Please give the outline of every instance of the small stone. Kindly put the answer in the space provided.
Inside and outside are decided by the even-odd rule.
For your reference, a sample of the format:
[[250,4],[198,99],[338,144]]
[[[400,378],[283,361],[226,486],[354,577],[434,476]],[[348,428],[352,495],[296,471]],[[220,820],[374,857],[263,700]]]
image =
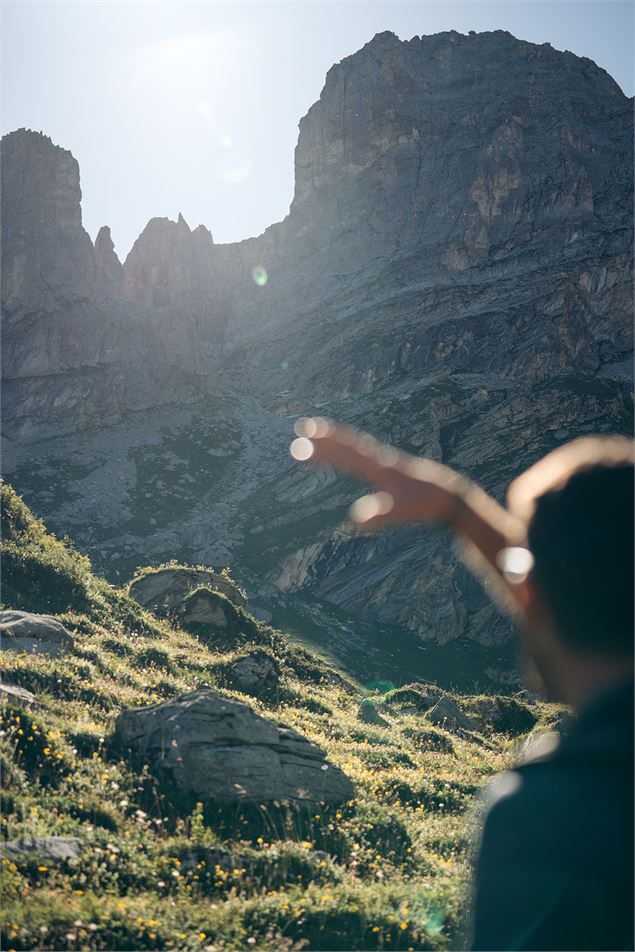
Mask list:
[[35,697],[31,692],[26,689],[16,685],[12,685],[0,682],[0,702],[9,703],[28,708],[36,706],[37,702]]
[[237,690],[251,695],[258,696],[276,688],[280,680],[280,670],[278,662],[266,652],[261,650],[257,650],[231,663],[228,673],[229,684]]

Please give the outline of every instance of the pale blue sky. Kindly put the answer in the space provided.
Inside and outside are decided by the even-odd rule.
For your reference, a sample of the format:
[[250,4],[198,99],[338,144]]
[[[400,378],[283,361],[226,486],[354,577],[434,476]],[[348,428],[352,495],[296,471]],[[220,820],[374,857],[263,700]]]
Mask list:
[[450,29],[461,31],[507,29],[517,37],[590,57],[613,75],[627,94],[633,94],[633,3],[628,0],[455,0],[297,2],[134,2],[3,0],[2,132],[23,126],[46,132],[56,143],[70,149],[81,164],[84,224],[93,238],[101,224],[110,224],[118,253],[123,258],[150,217],[183,214],[191,226],[206,224],[219,243],[254,235],[287,214],[293,191],[293,157],[299,119],[319,96],[329,66],[362,47],[375,33],[390,29],[403,39]]

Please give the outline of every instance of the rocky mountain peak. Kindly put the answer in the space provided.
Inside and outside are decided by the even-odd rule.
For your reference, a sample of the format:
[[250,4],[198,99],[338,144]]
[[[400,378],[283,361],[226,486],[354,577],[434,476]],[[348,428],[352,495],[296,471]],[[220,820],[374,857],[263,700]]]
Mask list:
[[[296,186],[292,210],[314,229],[315,209],[307,209],[312,202],[339,207],[351,229],[366,213],[365,196],[374,191],[378,203],[369,221],[373,232],[388,232],[390,250],[394,249],[393,231],[402,237],[406,210],[410,223],[424,211],[432,215],[447,197],[446,182],[457,195],[457,162],[462,161],[473,182],[466,182],[468,193],[492,192],[482,181],[483,164],[491,166],[491,176],[502,183],[494,191],[515,192],[517,156],[536,147],[535,162],[540,163],[538,143],[543,135],[563,149],[567,163],[576,164],[583,179],[593,176],[589,166],[602,164],[601,142],[587,144],[585,131],[606,117],[607,108],[624,109],[625,97],[613,79],[589,60],[517,39],[503,30],[465,35],[453,31],[401,41],[392,32],[380,33],[359,51],[330,69],[319,100],[301,121],[296,156]],[[488,196],[477,202],[485,226],[475,222],[474,248],[488,249],[487,220],[492,210],[496,216],[502,197]],[[396,189],[408,195],[408,202],[396,199]],[[438,147],[442,140],[444,157],[439,163]],[[470,155],[462,157],[462,150],[469,141]],[[445,203],[442,218],[448,224]]]
[[195,292],[202,284],[206,286],[209,282],[212,269],[213,240],[208,230],[200,225],[193,232],[180,212],[176,222],[166,218],[152,218],[129,252],[124,265],[126,295],[132,300],[147,306],[164,306]]
[[104,276],[108,292],[120,296],[123,290],[124,278],[123,267],[115,251],[109,226],[104,225],[100,229],[95,240],[95,258],[97,266]]
[[49,136],[27,129],[20,129],[3,136],[0,145],[0,159],[2,166],[2,305],[9,313],[24,306],[35,307],[44,305],[51,293],[69,302],[86,299],[90,296],[95,277],[92,241],[82,227],[80,175],[77,161],[68,150],[55,146]]
[[202,244],[213,245],[214,241],[212,233],[206,226],[200,224],[192,231],[192,235],[196,238],[196,240]]

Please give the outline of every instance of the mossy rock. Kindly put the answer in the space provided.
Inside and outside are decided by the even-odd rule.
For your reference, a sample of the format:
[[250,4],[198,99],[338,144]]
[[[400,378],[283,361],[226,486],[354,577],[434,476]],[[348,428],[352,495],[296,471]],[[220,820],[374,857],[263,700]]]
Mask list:
[[148,567],[139,570],[128,586],[128,592],[138,603],[160,617],[172,617],[179,614],[184,602],[190,594],[202,588],[221,593],[237,608],[244,608],[247,603],[245,595],[237,585],[225,574],[216,572],[212,569],[174,564],[156,568]]
[[436,686],[420,683],[412,683],[393,690],[385,699],[387,704],[398,706],[409,706],[415,708],[416,710],[424,712],[433,707],[442,696],[441,692]]
[[513,697],[499,696],[476,698],[469,703],[466,708],[476,724],[477,728],[515,735],[526,733],[533,729],[538,719],[533,710],[526,704]]
[[182,601],[177,616],[178,622],[183,628],[206,642],[219,647],[230,647],[250,639],[258,639],[258,625],[251,616],[224,595],[205,586],[202,586],[188,593]]

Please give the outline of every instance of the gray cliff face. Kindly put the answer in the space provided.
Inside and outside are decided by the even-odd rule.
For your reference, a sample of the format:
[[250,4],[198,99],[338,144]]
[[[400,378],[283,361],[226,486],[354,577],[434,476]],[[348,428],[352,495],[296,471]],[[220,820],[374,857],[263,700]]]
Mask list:
[[36,310],[53,300],[60,306],[82,304],[90,300],[96,279],[92,244],[81,223],[81,194],[78,164],[69,151],[54,146],[48,137],[22,129],[2,139],[3,292],[3,309],[10,314],[17,310]]
[[135,243],[125,262],[125,281],[127,294],[130,299],[150,308],[194,302],[184,301],[188,296],[207,294],[208,299],[213,300],[217,286],[213,266],[214,243],[211,233],[202,225],[192,231],[181,214],[176,223],[164,218],[155,218],[151,220]]
[[[581,433],[632,430],[632,104],[608,75],[590,61],[498,32],[466,36],[451,32],[404,42],[386,32],[330,70],[320,99],[300,122],[294,199],[288,217],[256,239],[219,247],[207,230],[156,218],[150,222],[119,271],[105,234],[81,261],[63,245],[59,266],[34,222],[48,208],[76,235],[67,248],[82,248],[77,171],[62,212],[44,186],[36,202],[22,189],[13,153],[37,171],[53,144],[32,133],[11,133],[2,190],[9,181],[9,261],[19,260],[20,248],[35,242],[30,277],[19,284],[13,264],[5,293],[10,385],[6,390],[7,474],[36,510],[82,543],[103,572],[176,556],[191,561],[235,565],[257,603],[281,623],[298,619],[331,644],[360,625],[415,632],[424,644],[502,644],[509,640],[509,625],[453,555],[443,535],[414,527],[363,539],[350,533],[342,519],[360,488],[325,471],[300,470],[285,455],[295,415],[318,412],[366,427],[379,437],[460,468],[502,499],[507,482],[546,451]],[[61,413],[50,393],[75,386],[90,361],[100,368],[83,397],[90,417]],[[69,287],[86,289],[81,311],[68,310],[57,284],[44,292],[56,267],[69,269]],[[55,381],[18,359],[26,347],[35,366],[58,352]],[[57,312],[64,315],[61,331],[28,338],[29,321],[50,328]],[[71,325],[80,332],[83,365],[72,361]],[[255,267],[265,267],[269,281],[259,286],[251,275]],[[46,320],[31,316],[36,293]]]
[[210,369],[207,357],[195,363],[192,355],[199,350],[199,341],[175,331],[172,316],[149,310],[126,293],[123,267],[116,256],[108,226],[100,228],[94,247],[81,222],[79,166],[69,152],[54,145],[47,136],[20,129],[2,138],[2,241],[3,435],[13,440],[32,441],[120,421],[126,412],[173,402],[185,403],[200,400],[207,388]]

